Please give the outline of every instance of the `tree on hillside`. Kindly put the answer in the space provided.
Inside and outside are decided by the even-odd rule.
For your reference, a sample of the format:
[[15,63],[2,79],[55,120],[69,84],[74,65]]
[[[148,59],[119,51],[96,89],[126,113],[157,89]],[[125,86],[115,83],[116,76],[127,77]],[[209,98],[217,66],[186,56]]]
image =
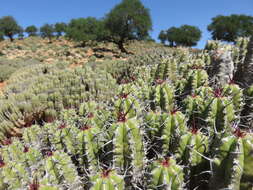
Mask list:
[[62,33],[66,32],[67,26],[67,24],[62,22],[57,22],[59,23],[56,23],[54,27],[55,27],[55,31],[57,34],[58,39],[61,35],[62,37]]
[[167,40],[168,40],[171,47],[174,47],[176,44],[178,40],[179,34],[179,30],[181,29],[174,27],[172,27],[168,29],[167,32]]
[[162,30],[159,34],[158,39],[160,40],[162,44],[166,44],[165,43],[167,39],[167,35],[166,31]]
[[12,16],[5,16],[0,19],[0,31],[12,41],[14,40],[14,35],[19,33],[20,31],[20,27],[16,21]]
[[182,25],[179,29],[179,33],[177,41],[177,45],[188,46],[186,47],[196,46],[198,41],[200,40],[202,32],[201,31],[198,27],[189,25]]
[[199,28],[195,26],[187,25],[182,25],[182,26],[178,28],[176,27],[172,27],[167,30],[167,40],[169,41],[170,45],[171,46],[178,45],[185,46],[189,47],[197,45],[197,42],[200,40],[201,36],[201,32]]
[[149,11],[148,9],[144,7],[140,0],[124,0],[119,4],[117,5],[106,15],[105,20],[105,24],[109,31],[113,42],[115,42],[118,46],[121,51],[127,53],[126,49],[125,49],[123,44],[128,40],[133,39],[141,40],[148,36],[148,32],[152,29],[152,22]]
[[49,24],[44,24],[40,29],[40,31],[41,37],[46,38],[48,38],[50,43],[52,42],[52,38],[54,35],[55,29],[54,31],[54,26]]
[[212,38],[216,40],[219,40],[231,42],[235,42],[236,38],[250,36],[253,32],[253,18],[252,16],[231,14],[233,15],[227,16],[225,16],[219,15],[213,18],[212,19],[212,23],[208,25],[208,31],[211,32]]
[[84,18],[72,19],[69,24],[66,30],[66,37],[67,37],[76,41],[78,41],[82,42],[82,45],[85,46],[88,41],[101,41],[105,39],[108,35],[108,33],[104,26],[104,22],[93,17],[87,17],[89,18]]
[[28,26],[25,30],[26,34],[27,32],[29,36],[37,36],[37,32],[38,30],[36,26],[32,25],[30,26]]

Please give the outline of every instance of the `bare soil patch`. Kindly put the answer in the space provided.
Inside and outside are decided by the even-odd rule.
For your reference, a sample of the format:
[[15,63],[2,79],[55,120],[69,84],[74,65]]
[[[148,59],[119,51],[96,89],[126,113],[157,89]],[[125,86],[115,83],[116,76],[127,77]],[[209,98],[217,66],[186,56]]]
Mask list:
[[0,82],[0,90],[1,92],[6,85],[6,82]]

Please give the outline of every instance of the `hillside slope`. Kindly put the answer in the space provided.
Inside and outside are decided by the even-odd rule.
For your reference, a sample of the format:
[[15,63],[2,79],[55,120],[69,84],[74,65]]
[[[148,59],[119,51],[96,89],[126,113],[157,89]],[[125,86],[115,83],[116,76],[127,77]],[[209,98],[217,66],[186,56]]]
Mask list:
[[[114,55],[110,58],[105,56],[99,60],[89,59],[77,67],[71,66],[76,57],[83,55],[82,60],[89,56],[89,50],[84,56],[84,49],[68,45],[68,51],[76,54],[64,65],[66,55],[61,54],[63,46],[56,44],[71,43],[63,40],[52,44],[41,42],[41,46],[34,51],[36,55],[32,54],[30,45],[22,45],[15,56],[11,55],[11,47],[17,44],[4,44],[3,55],[5,60],[12,61],[18,58],[25,62],[31,58],[29,66],[20,67],[8,76],[7,83],[0,95],[0,138],[1,142],[0,165],[0,189],[37,189],[41,190],[80,189],[119,189],[176,189],[222,189],[245,190],[253,188],[253,153],[253,87],[251,83],[246,87],[233,78],[241,70],[249,53],[247,49],[250,39],[239,39],[236,45],[228,45],[215,41],[208,42],[205,50],[193,50],[186,48],[168,48],[155,43],[139,42],[132,42],[127,47],[134,55]],[[96,48],[105,51],[116,52],[117,50],[108,46]],[[47,58],[38,61],[42,52],[48,52]],[[48,58],[53,58],[52,63],[48,64]]]

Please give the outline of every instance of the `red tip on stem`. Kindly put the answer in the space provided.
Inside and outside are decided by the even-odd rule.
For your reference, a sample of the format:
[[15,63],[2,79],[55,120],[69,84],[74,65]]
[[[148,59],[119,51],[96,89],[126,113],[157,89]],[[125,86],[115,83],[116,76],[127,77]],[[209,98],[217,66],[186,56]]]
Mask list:
[[0,158],[0,168],[4,167],[6,165],[1,157]]
[[84,126],[80,128],[80,130],[85,131],[90,129],[92,127],[88,125],[84,125]]
[[59,129],[63,129],[67,127],[66,123],[61,123],[59,127],[57,128]]
[[103,179],[104,178],[108,178],[112,170],[108,169],[110,170],[104,170],[101,175]]
[[29,151],[29,147],[25,146],[24,145],[24,149],[23,152],[26,153]]
[[118,115],[118,119],[117,117],[118,122],[124,122],[122,123],[126,122],[126,114],[123,112],[119,112]]
[[32,184],[29,185],[29,190],[39,190],[39,184],[34,183]]
[[12,144],[12,142],[11,138],[6,138],[8,139],[3,140],[3,145],[8,145]]
[[161,165],[164,167],[169,167],[170,165],[169,159],[170,160],[168,157],[167,159],[165,159],[161,161]]
[[94,117],[94,114],[90,112],[91,113],[88,113],[87,117],[91,119],[92,118]]
[[234,132],[232,133],[238,138],[242,138],[246,136],[246,133],[240,130],[240,128],[236,128]]
[[161,79],[156,79],[155,82],[156,84],[160,85],[164,83],[166,81]]

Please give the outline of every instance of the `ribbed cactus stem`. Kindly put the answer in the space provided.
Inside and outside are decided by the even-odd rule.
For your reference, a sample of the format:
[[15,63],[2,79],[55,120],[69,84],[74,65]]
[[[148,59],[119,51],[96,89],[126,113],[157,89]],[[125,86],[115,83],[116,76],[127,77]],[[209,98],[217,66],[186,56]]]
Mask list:
[[96,173],[99,165],[98,160],[97,154],[99,150],[99,143],[97,135],[98,135],[100,130],[95,126],[83,125],[82,127],[81,125],[80,131],[77,136],[80,148],[79,148],[81,160],[82,164],[87,165],[89,169],[89,172],[92,174]]
[[94,176],[91,176],[91,180],[93,184],[91,188],[91,190],[112,190],[110,189],[120,190],[124,189],[124,186],[125,184],[122,176],[116,174],[115,170],[109,169],[106,170],[103,170],[101,173]]
[[240,181],[243,174],[243,171],[245,163],[245,154],[244,147],[245,135],[244,133],[239,130],[241,129],[236,128],[233,136],[230,136],[223,138],[217,155],[214,159],[213,166],[214,171],[210,181],[210,188],[212,189],[229,188],[237,190],[241,189],[240,188]]
[[226,132],[228,129],[229,131],[228,126],[231,126],[232,122],[235,118],[235,112],[234,107],[232,103],[233,101],[228,98],[229,97],[224,97],[223,94],[224,94],[223,89],[217,89],[213,91],[213,98],[211,98],[209,103],[207,103],[209,108],[208,119],[209,124],[213,127],[213,131],[214,133],[221,132],[221,131]]
[[149,96],[150,100],[150,107],[152,111],[155,111],[160,109],[163,111],[170,111],[173,109],[174,97],[174,92],[173,88],[164,81],[160,79],[159,79],[155,81],[156,85],[151,87]]
[[253,36],[251,36],[249,43],[248,43],[246,56],[242,65],[240,65],[240,68],[238,68],[237,78],[236,78],[239,84],[243,87],[248,87],[252,85],[253,83],[252,74],[253,76]]
[[180,135],[182,135],[186,130],[186,122],[185,117],[180,111],[176,110],[172,111],[163,119],[164,123],[164,125],[162,129],[161,137],[163,145],[162,146],[163,151],[163,155],[167,156],[167,155],[175,150],[179,141]]
[[114,135],[114,142],[113,140],[114,147],[114,167],[121,173],[126,170],[132,166],[133,170],[133,173],[134,181],[138,181],[141,176],[144,169],[145,164],[144,153],[144,145],[142,141],[143,139],[139,125],[135,118],[131,118],[133,119],[125,120],[120,120],[112,126],[115,130]]
[[205,70],[200,69],[196,68],[195,68],[191,70],[187,73],[187,81],[188,81],[185,87],[184,91],[188,94],[192,93],[198,88],[202,86],[206,86],[208,83],[208,76]]
[[167,157],[169,158],[159,159],[159,160],[152,163],[152,169],[151,171],[152,179],[150,183],[150,187],[151,189],[155,189],[178,190],[176,189],[180,190],[184,188],[184,176],[182,167],[176,164],[176,161],[172,158]]
[[179,146],[177,151],[176,156],[179,160],[182,160],[184,164],[188,164],[191,166],[195,166],[199,164],[204,160],[204,156],[203,156],[208,150],[208,137],[204,135],[198,130],[197,126],[192,126],[192,127],[189,132],[181,136]]

